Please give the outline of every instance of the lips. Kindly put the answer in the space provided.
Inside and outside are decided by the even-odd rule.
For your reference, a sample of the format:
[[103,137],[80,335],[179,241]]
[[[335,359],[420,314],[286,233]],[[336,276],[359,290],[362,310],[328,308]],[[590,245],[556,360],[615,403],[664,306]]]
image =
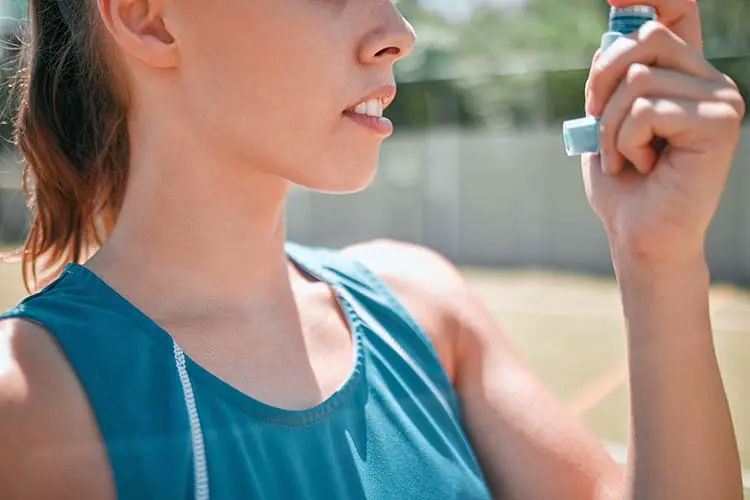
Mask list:
[[363,114],[359,114],[353,111],[345,111],[343,114],[344,119],[351,121],[359,125],[381,137],[386,137],[392,135],[394,128],[392,123],[388,118],[382,117],[371,116]]
[[358,114],[376,117],[382,117],[382,112],[394,101],[396,94],[396,85],[384,85],[364,96],[347,108],[345,112],[353,112]]
[[381,137],[385,137],[390,136],[393,132],[393,126],[392,122],[383,116],[383,110],[387,108],[393,101],[396,95],[396,89],[395,85],[389,84],[380,87],[364,96],[354,103],[342,113],[345,118],[359,125]]

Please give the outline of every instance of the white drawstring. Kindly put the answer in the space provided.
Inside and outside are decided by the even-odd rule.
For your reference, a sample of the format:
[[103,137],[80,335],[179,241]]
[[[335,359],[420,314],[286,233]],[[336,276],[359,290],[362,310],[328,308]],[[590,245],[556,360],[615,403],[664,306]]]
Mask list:
[[191,381],[187,372],[184,352],[177,344],[173,342],[174,357],[182,388],[189,419],[191,434],[193,457],[194,479],[194,494],[195,500],[209,500],[209,483],[206,462],[205,445]]

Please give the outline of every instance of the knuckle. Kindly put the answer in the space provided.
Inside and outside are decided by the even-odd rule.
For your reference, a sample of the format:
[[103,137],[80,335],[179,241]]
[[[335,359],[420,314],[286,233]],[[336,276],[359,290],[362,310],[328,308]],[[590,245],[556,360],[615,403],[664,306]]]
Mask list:
[[727,103],[730,107],[733,116],[733,120],[737,122],[738,126],[742,122],[745,116],[746,112],[746,104],[744,100],[739,93],[736,93],[733,98],[728,99]]
[[734,89],[734,90],[739,92],[739,87],[735,80],[730,77],[730,76],[725,74],[721,74],[726,84],[730,86],[730,88]]
[[654,107],[650,100],[642,97],[638,97],[634,102],[631,108],[630,116],[637,122],[642,122],[651,120],[654,114]]
[[747,108],[746,102],[741,93],[738,85],[731,77],[725,74],[720,74],[723,79],[723,84],[717,94],[721,100],[731,105],[735,110],[740,120],[744,118],[746,114]]
[[739,136],[742,120],[742,116],[734,105],[728,102],[724,101],[716,107],[709,120],[711,129],[715,132],[716,136],[734,141]]
[[639,37],[641,41],[648,44],[661,45],[671,38],[671,33],[667,27],[658,21],[649,21],[643,25],[639,31]]
[[744,120],[747,115],[747,103],[738,92],[737,96],[738,100],[738,115],[740,119],[740,121]]
[[742,96],[739,92],[733,92],[731,96],[726,100],[732,107],[735,111],[737,115],[738,120],[742,121],[746,115],[747,107],[746,102]]
[[648,86],[652,76],[652,73],[649,67],[642,64],[636,63],[629,66],[625,79],[626,83],[636,91],[644,89]]

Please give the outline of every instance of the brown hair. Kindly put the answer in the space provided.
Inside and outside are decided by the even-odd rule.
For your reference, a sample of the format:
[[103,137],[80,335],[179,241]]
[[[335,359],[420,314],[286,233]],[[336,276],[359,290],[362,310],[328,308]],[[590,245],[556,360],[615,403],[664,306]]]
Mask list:
[[[92,0],[28,0],[28,18],[19,67],[15,82],[18,106],[15,124],[15,142],[23,156],[23,186],[31,216],[31,223],[24,245],[15,255],[21,254],[23,278],[27,291],[31,292],[58,274],[66,262],[79,262],[109,234],[121,207],[126,183],[129,153],[126,114],[127,97],[122,78],[116,77],[98,10]],[[40,270],[48,272],[47,278],[40,284],[38,274]],[[62,11],[58,2],[67,2]]]

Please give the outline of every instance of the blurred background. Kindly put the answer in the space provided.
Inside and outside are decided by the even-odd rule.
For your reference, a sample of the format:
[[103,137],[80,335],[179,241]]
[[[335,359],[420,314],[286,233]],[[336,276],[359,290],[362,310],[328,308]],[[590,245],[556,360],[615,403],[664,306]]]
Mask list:
[[[301,243],[336,247],[379,236],[419,243],[437,250],[459,264],[512,340],[546,384],[601,438],[617,461],[623,461],[627,439],[628,405],[624,328],[605,235],[585,198],[577,159],[565,157],[561,136],[561,121],[583,115],[583,91],[589,64],[607,24],[608,5],[601,0],[398,0],[397,5],[414,26],[420,38],[413,54],[397,65],[399,96],[386,113],[395,123],[396,133],[383,146],[379,173],[370,188],[356,195],[334,196],[295,189],[288,200],[288,238]],[[745,125],[732,174],[709,236],[708,256],[714,282],[711,305],[718,353],[740,443],[745,473],[746,498],[750,498],[750,206],[750,124]],[[746,0],[699,0],[703,16],[706,55],[719,69],[733,77],[747,99],[750,92],[750,2]],[[20,184],[20,162],[10,140],[13,103],[6,100],[8,84],[0,86],[0,105],[6,112],[0,130],[0,245],[8,250],[22,241],[28,220]],[[26,6],[23,0],[0,0],[0,77],[5,83],[14,70]],[[0,310],[23,297],[19,267],[3,263],[0,267]]]

